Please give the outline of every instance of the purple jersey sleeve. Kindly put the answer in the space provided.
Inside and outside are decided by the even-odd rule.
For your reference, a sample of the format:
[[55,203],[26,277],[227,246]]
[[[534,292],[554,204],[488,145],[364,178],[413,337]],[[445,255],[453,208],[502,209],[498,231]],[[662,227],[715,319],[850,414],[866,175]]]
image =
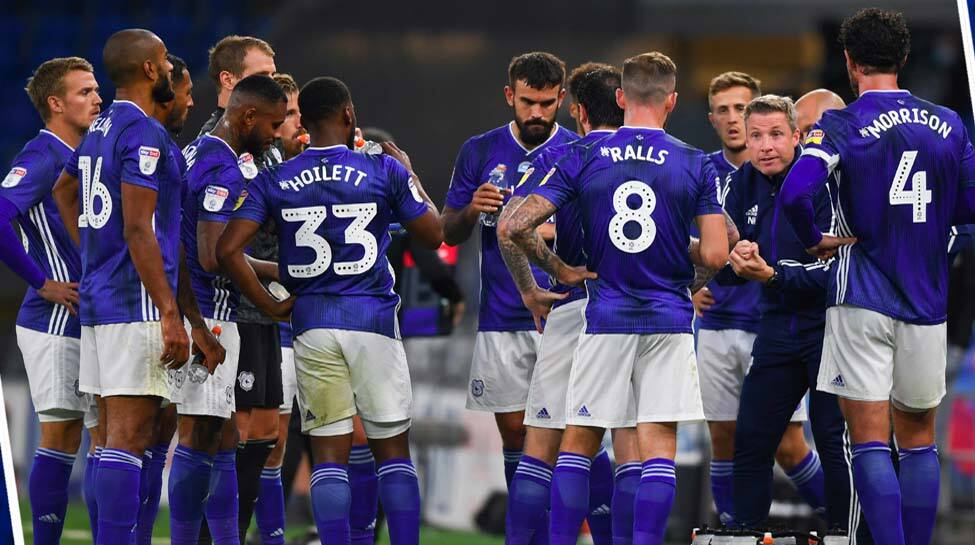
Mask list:
[[477,147],[473,139],[465,142],[457,157],[445,201],[446,206],[456,210],[462,209],[469,205],[476,190],[481,184],[478,178],[478,161],[479,157]]
[[801,156],[787,176],[781,191],[781,198],[785,214],[800,241],[807,249],[816,245],[822,240],[822,234],[815,221],[814,195],[827,183],[829,176],[839,163],[840,154],[821,122],[814,125],[805,139]]
[[575,198],[578,192],[577,177],[579,166],[578,152],[570,151],[542,176],[533,192],[549,201],[558,209]]
[[955,224],[962,224],[975,223],[975,149],[970,142],[966,142],[961,159],[960,172],[960,189],[958,202],[955,214]]
[[143,118],[129,125],[119,137],[121,144],[121,178],[122,182],[158,191],[159,185],[156,174],[161,164],[170,151],[168,142],[162,138],[160,130],[152,122],[151,118]]
[[72,151],[69,158],[64,167],[64,171],[73,177],[78,178],[78,169],[79,147]]
[[427,205],[421,196],[411,176],[404,166],[394,159],[384,155],[386,163],[386,170],[388,177],[388,185],[390,201],[394,216],[399,223],[405,224],[418,218],[428,211]]
[[196,197],[198,209],[197,220],[224,223],[229,220],[237,204],[244,184],[244,180],[239,168],[235,165],[231,165],[215,163],[212,172],[204,175],[209,178],[208,184],[197,193]]
[[722,208],[718,200],[718,190],[720,179],[713,165],[709,159],[705,159],[702,163],[700,176],[697,181],[699,190],[696,208],[696,215],[699,216],[713,214],[722,214]]
[[59,173],[55,172],[55,166],[52,161],[39,151],[33,151],[28,153],[21,154],[16,160],[11,169],[0,185],[0,195],[16,206],[20,213],[24,214],[51,192],[53,183],[56,179]]
[[263,171],[249,183],[246,189],[247,194],[240,205],[233,214],[232,219],[243,219],[255,222],[259,224],[263,224],[269,215],[266,191],[270,178],[267,170]]

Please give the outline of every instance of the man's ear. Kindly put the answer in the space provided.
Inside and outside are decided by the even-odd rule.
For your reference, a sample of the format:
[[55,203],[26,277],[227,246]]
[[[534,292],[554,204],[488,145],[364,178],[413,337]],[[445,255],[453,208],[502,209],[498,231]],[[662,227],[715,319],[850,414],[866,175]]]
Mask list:
[[152,61],[147,59],[143,63],[143,68],[144,74],[150,81],[154,82],[158,79],[159,75],[157,69],[155,65]]
[[225,89],[229,91],[233,89],[236,83],[236,78],[231,72],[227,71],[221,71],[218,77],[220,84],[221,89]]
[[619,107],[625,111],[626,107],[626,101],[624,93],[622,88],[616,88],[616,102]]
[[64,105],[62,100],[56,96],[52,95],[48,96],[46,100],[49,110],[52,114],[57,113],[64,113]]
[[514,91],[510,85],[505,85],[504,89],[504,93],[507,104],[512,107],[514,106]]

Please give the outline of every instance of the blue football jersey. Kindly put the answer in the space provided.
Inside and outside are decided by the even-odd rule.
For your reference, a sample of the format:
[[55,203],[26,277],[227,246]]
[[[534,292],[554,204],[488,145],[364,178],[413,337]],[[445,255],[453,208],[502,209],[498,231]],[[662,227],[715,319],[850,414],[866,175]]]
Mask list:
[[279,247],[279,267],[281,282],[296,298],[291,321],[294,336],[315,328],[342,329],[377,333],[394,338],[399,337],[395,314],[400,298],[393,292],[394,281],[386,253],[390,240],[388,229],[393,222],[405,224],[422,216],[428,209],[405,168],[388,155],[371,155],[354,152],[342,144],[321,148],[309,148],[295,158],[261,172],[247,187],[247,196],[233,217],[260,223],[271,218],[276,224]]
[[[699,328],[713,330],[735,329],[756,332],[759,320],[758,303],[761,296],[761,286],[752,282],[735,286],[723,286],[714,281],[707,284],[716,302],[698,319]],[[717,173],[719,181],[718,192],[719,201],[723,203],[731,185],[731,174],[739,169],[727,160],[722,150],[718,150],[708,155]]]
[[705,154],[658,129],[622,127],[613,135],[588,146],[575,144],[538,185],[535,192],[559,208],[576,199],[585,204],[579,207],[588,269],[597,273],[598,279],[586,283],[589,297],[586,309],[587,333],[651,334],[656,333],[691,333],[692,312],[689,287],[695,275],[688,252],[689,226],[696,216],[723,213],[718,202],[714,168]]
[[[77,282],[82,274],[78,249],[67,233],[52,196],[52,189],[73,149],[51,131],[41,130],[39,134],[27,143],[13,161],[11,170],[0,184],[0,196],[14,204],[20,213],[17,219],[27,253],[44,272],[47,278],[64,282]],[[80,338],[80,324],[77,317],[71,316],[66,307],[51,303],[39,296],[32,287],[28,287],[16,321],[19,326],[46,333]]]
[[[936,324],[946,321],[947,301],[948,242],[959,190],[975,181],[975,155],[961,118],[953,111],[901,91],[867,91],[843,110],[829,110],[807,136],[803,155],[821,158],[838,181],[837,235],[857,237],[857,243],[840,249],[829,288],[829,305],[845,304],[869,309],[912,324]],[[809,234],[802,242],[812,242]]]
[[189,166],[186,176],[186,193],[184,197],[181,236],[186,255],[187,266],[190,272],[192,287],[203,316],[224,321],[235,321],[240,296],[239,292],[225,275],[207,272],[200,264],[197,241],[197,225],[199,221],[226,223],[237,206],[241,204],[245,184],[257,175],[257,167],[251,154],[245,153],[239,157],[225,141],[215,136],[207,134],[198,138],[186,147],[183,153]]
[[123,182],[150,189],[158,194],[152,223],[161,252],[165,274],[172,291],[176,294],[179,263],[179,236],[183,183],[180,168],[182,161],[165,128],[130,101],[117,100],[95,120],[79,147],[68,161],[65,170],[79,179],[82,279],[79,287],[81,325],[96,325],[160,320],[160,314],[145,288],[132,261],[124,235],[121,192]]
[[[559,208],[555,215],[556,238],[552,250],[567,264],[573,266],[585,265],[586,257],[583,247],[583,235],[579,218],[579,202],[574,200]],[[532,193],[546,174],[567,152],[573,144],[567,143],[549,147],[537,156],[514,190],[515,195],[526,197]],[[553,308],[587,297],[584,288],[564,285],[550,278],[551,291],[569,294],[566,298],[553,304]],[[593,131],[574,142],[580,145],[589,145],[610,135],[615,131],[609,130]]]
[[[557,125],[546,142],[529,151],[517,140],[512,131],[513,122],[467,140],[459,152],[445,201],[448,207],[460,210],[469,204],[476,189],[488,180],[491,172],[499,165],[506,165],[505,182],[513,188],[531,166],[531,162],[546,148],[574,141],[578,138],[576,134]],[[528,331],[536,329],[530,312],[525,308],[513,279],[507,270],[499,249],[495,228],[477,224],[480,231],[480,298],[478,331]],[[537,283],[543,288],[551,287],[547,275],[540,269],[533,267]]]

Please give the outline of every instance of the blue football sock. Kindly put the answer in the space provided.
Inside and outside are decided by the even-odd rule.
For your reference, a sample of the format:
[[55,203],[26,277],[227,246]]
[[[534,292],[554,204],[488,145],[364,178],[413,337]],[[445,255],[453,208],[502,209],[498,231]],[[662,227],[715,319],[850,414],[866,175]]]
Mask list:
[[154,526],[158,512],[162,485],[162,477],[169,445],[167,443],[156,445],[146,452],[146,456],[143,461],[142,481],[140,495],[142,502],[139,515],[139,520],[136,532],[136,545],[150,545]]
[[285,510],[281,466],[273,468],[265,467],[261,475],[259,492],[254,512],[257,525],[263,545],[283,545],[285,541]]
[[613,545],[631,545],[634,520],[634,510],[636,493],[641,479],[642,465],[638,462],[630,462],[617,466],[615,474],[615,483],[611,508],[613,541]]
[[506,515],[506,545],[527,545],[532,543],[534,534],[548,532],[546,515],[549,507],[551,491],[552,467],[542,461],[527,455],[523,455],[510,485]]
[[734,510],[733,499],[733,460],[717,460],[715,459],[710,462],[710,478],[712,494],[719,519],[724,526],[733,526],[733,514]]
[[38,545],[55,545],[60,542],[68,501],[68,484],[75,455],[52,449],[38,448],[35,454],[29,478],[28,488],[32,517],[34,543]]
[[349,520],[351,500],[351,494],[346,465],[323,463],[315,466],[311,476],[311,498],[314,518],[321,542],[340,545],[350,543],[350,531]]
[[180,445],[175,448],[168,484],[168,493],[170,513],[171,543],[175,545],[197,545],[199,537],[200,529],[204,515],[205,503],[210,486],[213,457],[204,452],[198,451]]
[[351,491],[350,523],[351,545],[372,545],[374,541],[375,526],[378,508],[379,484],[374,457],[368,445],[357,445],[352,447],[349,460],[348,474]]
[[935,444],[929,446],[907,449],[898,449],[900,465],[899,478],[902,497],[902,508],[903,526],[906,545],[930,545],[936,519],[940,482],[940,466]]
[[417,473],[410,459],[391,459],[379,464],[377,471],[379,478],[379,494],[386,517],[391,545],[418,545],[420,525],[420,499]]
[[130,545],[134,537],[133,530],[136,526],[138,517],[142,459],[124,450],[105,448],[100,457],[97,475],[96,491],[99,513],[97,545]]
[[641,481],[636,496],[635,511],[641,514],[635,518],[633,534],[633,545],[662,545],[666,528],[666,523],[672,508],[676,486],[676,467],[673,460],[662,458],[654,458],[643,462],[642,467]]
[[826,512],[825,483],[825,477],[818,453],[814,450],[810,450],[806,457],[793,469],[786,473],[796,487],[800,495],[818,515],[824,516]]
[[236,449],[224,451],[220,451],[215,455],[210,481],[210,492],[205,508],[205,514],[209,531],[215,545],[240,545],[240,540],[238,532],[238,496],[236,468]]
[[614,478],[612,463],[606,450],[601,448],[593,459],[590,472],[589,512],[587,518],[594,545],[612,545],[612,527],[611,506],[613,494]]
[[86,458],[86,464],[83,485],[83,496],[87,507],[93,543],[97,541],[97,526],[98,516],[96,496],[96,486],[97,464],[102,448],[96,447],[95,453],[89,453]]
[[883,442],[870,442],[854,445],[852,449],[853,459],[854,484],[859,497],[863,512],[866,518],[875,543],[887,545],[905,545],[904,530],[902,519],[900,486],[893,467],[889,446]]
[[508,489],[510,488],[514,475],[522,455],[522,450],[518,449],[513,449],[503,448],[503,454],[505,478]]
[[591,459],[582,455],[566,452],[561,452],[558,457],[553,475],[550,504],[550,544],[555,545],[576,545],[582,523],[588,513]]

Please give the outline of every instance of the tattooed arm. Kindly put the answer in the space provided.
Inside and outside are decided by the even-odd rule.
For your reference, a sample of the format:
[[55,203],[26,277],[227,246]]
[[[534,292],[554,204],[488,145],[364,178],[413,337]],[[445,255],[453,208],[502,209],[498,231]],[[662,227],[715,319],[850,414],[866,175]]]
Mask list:
[[587,280],[596,278],[595,274],[582,267],[570,267],[551,251],[535,229],[556,211],[555,206],[543,197],[533,194],[526,198],[511,215],[503,226],[499,226],[499,235],[510,240],[524,253],[527,258],[564,284],[569,285],[581,285]]
[[[718,274],[721,269],[712,269],[704,266],[700,250],[700,240],[691,236],[688,251],[695,270],[695,276],[690,288],[692,295],[709,283],[712,278]],[[729,243],[729,251],[732,250],[739,240],[739,233],[734,222],[728,214],[724,211],[728,239]]]

